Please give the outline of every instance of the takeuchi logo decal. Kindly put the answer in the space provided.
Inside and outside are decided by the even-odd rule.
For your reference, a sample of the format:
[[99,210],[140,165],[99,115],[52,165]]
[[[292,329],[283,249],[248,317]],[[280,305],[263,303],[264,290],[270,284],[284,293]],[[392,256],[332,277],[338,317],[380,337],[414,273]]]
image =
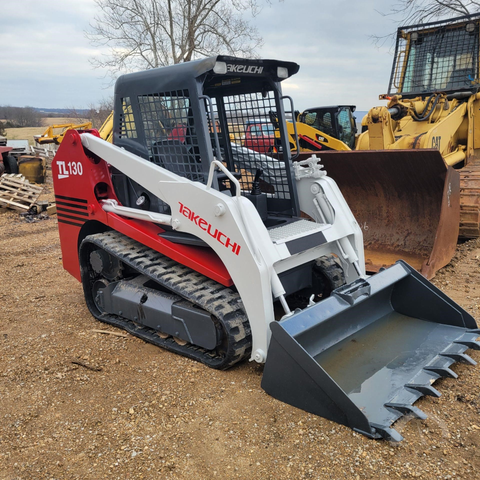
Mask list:
[[262,74],[263,70],[263,67],[259,66],[251,65],[243,65],[227,64],[227,72],[237,73],[256,74]]
[[179,201],[180,209],[180,213],[187,218],[204,231],[206,231],[210,236],[216,240],[221,244],[227,248],[232,250],[233,253],[238,256],[241,248],[241,246],[235,242],[232,241],[229,237],[213,226],[203,218],[196,214],[190,209],[180,202]]

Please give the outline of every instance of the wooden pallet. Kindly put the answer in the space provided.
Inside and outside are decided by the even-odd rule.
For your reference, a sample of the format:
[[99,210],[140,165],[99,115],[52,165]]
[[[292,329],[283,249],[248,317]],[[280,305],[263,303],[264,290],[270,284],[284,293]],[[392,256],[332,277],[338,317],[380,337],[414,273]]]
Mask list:
[[0,178],[0,207],[10,208],[24,212],[28,211],[35,203],[37,199],[42,192],[44,188],[39,186],[30,184],[28,180],[21,174],[3,174]]

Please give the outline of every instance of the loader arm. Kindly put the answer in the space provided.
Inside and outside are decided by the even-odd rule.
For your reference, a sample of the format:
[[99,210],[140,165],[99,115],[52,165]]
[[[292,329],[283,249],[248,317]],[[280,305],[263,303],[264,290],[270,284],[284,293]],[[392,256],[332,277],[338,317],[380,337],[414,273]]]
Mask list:
[[[273,268],[273,263],[280,260],[286,253],[279,248],[267,250],[265,245],[271,242],[256,211],[248,200],[239,196],[233,198],[222,194],[215,190],[197,182],[192,182],[91,135],[84,134],[81,139],[84,146],[167,203],[171,209],[170,225],[177,231],[191,234],[203,240],[215,251],[225,265],[228,271],[234,273],[233,280],[242,297],[247,315],[261,320],[251,324],[254,339],[252,359],[265,361],[268,342],[268,323],[274,319],[272,297],[272,283],[275,287],[274,296],[284,295],[278,288],[278,277]],[[247,233],[246,224],[252,233]],[[250,238],[256,238],[255,245]]]
[[114,112],[112,111],[108,116],[102,125],[98,130],[101,138],[108,142],[112,143],[113,137],[113,122]]
[[[424,121],[415,121],[412,116],[407,115],[398,120],[393,120],[390,112],[399,106],[396,102],[391,102],[389,107],[378,107],[370,109],[363,123],[368,129],[359,136],[356,150],[401,150],[434,148],[439,150],[444,159],[446,164],[452,166],[465,160],[466,140],[467,134],[466,130],[467,102],[459,103],[453,101],[447,103],[448,108],[438,109],[437,114]],[[416,106],[416,102],[410,103],[402,102],[403,105],[416,110],[421,108]]]

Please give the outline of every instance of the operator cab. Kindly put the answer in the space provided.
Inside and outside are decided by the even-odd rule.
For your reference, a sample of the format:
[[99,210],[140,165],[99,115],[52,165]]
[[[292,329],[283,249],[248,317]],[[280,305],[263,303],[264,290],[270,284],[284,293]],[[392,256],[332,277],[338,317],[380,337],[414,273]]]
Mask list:
[[[300,114],[299,122],[304,123],[324,133],[345,143],[349,148],[353,150],[355,146],[355,136],[357,132],[356,123],[353,113],[357,107],[350,105],[340,105],[336,106],[321,107],[309,109]],[[329,150],[328,146],[324,144],[323,148]],[[300,145],[302,146],[301,140]]]
[[[271,60],[249,60],[224,56],[219,56],[123,76],[118,79],[115,90],[115,110],[113,143],[181,176],[206,184],[211,160],[220,160],[239,181],[242,193],[252,200],[267,226],[277,224],[280,218],[299,217],[299,209],[285,122],[284,99],[281,92],[280,82],[296,73],[300,67],[296,63]],[[169,207],[149,192],[144,192],[140,186],[119,172],[114,172],[113,180],[117,195],[123,205],[166,213]],[[254,148],[241,138],[245,133],[245,127],[259,126],[267,132],[272,131],[271,112],[276,112],[280,141],[270,148]],[[234,187],[225,175],[217,172],[214,187],[228,195],[235,194]],[[264,140],[269,137],[265,132],[260,138]],[[290,106],[293,112],[293,105],[290,99]]]
[[421,25],[405,26],[398,29],[397,36],[394,69],[393,67],[387,96],[400,95],[405,98],[423,97],[437,93],[444,93],[451,95],[460,92],[473,92],[478,90],[479,80],[479,37],[480,15],[470,15],[464,17],[464,21],[448,19]]

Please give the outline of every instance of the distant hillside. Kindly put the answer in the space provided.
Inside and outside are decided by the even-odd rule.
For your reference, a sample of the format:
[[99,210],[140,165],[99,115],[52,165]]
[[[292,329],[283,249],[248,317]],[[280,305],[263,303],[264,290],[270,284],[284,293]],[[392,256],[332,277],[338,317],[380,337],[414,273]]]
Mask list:
[[[72,109],[46,108],[35,108],[33,109],[47,115],[50,114],[54,114],[60,116],[67,116],[72,113]],[[85,115],[91,110],[87,109],[75,109],[75,113],[76,112],[81,115]]]

